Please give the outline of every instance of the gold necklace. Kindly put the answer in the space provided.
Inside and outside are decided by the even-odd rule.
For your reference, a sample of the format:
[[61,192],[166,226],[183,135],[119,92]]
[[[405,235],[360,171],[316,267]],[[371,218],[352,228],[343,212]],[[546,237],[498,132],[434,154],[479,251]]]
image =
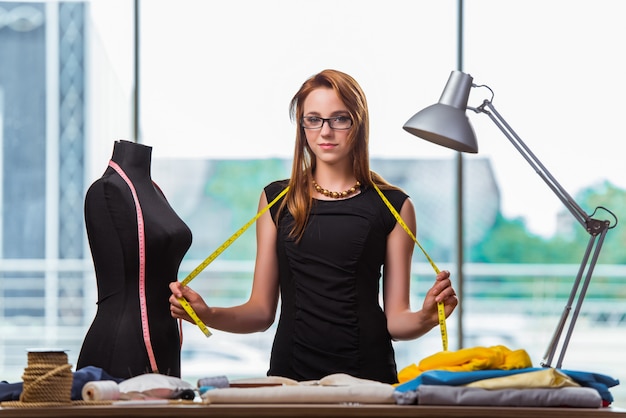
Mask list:
[[360,188],[361,184],[358,180],[355,185],[349,189],[342,192],[330,191],[319,186],[316,181],[312,179],[312,183],[315,191],[327,197],[336,198],[334,199],[344,198],[355,193],[355,192]]

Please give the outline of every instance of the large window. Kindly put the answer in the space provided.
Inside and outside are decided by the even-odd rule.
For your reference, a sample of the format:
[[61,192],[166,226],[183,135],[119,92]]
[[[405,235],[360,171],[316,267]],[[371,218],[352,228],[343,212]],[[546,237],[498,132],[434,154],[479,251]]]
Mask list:
[[[295,128],[288,118],[289,100],[307,76],[329,67],[353,74],[366,92],[371,114],[370,150],[374,170],[408,190],[417,208],[418,238],[440,267],[464,279],[463,308],[447,321],[451,348],[497,344],[526,349],[538,366],[565,303],[588,237],[558,200],[486,116],[468,113],[479,140],[479,154],[462,156],[407,134],[401,127],[415,112],[437,101],[451,70],[461,69],[494,91],[494,105],[552,173],[589,213],[602,204],[624,219],[626,204],[626,178],[623,173],[620,117],[625,111],[626,80],[618,74],[626,63],[620,46],[626,35],[623,23],[626,7],[620,0],[539,2],[377,1],[322,0],[315,3],[269,0],[145,2],[94,0],[86,2],[0,2],[0,235],[0,380],[19,381],[26,361],[26,347],[62,346],[75,364],[82,338],[95,314],[95,278],[82,216],[84,192],[105,170],[115,139],[135,140],[153,147],[153,175],[177,212],[193,231],[194,241],[181,266],[180,280],[254,215],[263,185],[289,174]],[[563,366],[599,372],[624,380],[618,373],[626,316],[623,304],[626,260],[619,250],[626,237],[620,227],[610,230]],[[197,328],[184,324],[183,379],[222,374],[261,374],[265,372],[273,332],[237,336],[219,333],[206,340]],[[250,290],[255,233],[249,230],[192,282],[211,304],[226,305],[244,301]],[[416,341],[396,343],[399,368],[442,349],[438,331]],[[412,307],[417,308],[434,272],[416,249]],[[458,258],[456,171],[463,162],[463,263]],[[488,96],[488,90],[473,89],[469,103],[475,106]],[[626,404],[626,393],[619,386],[613,390],[618,407]],[[137,51],[134,23],[139,22]],[[140,138],[132,138],[136,122]]]

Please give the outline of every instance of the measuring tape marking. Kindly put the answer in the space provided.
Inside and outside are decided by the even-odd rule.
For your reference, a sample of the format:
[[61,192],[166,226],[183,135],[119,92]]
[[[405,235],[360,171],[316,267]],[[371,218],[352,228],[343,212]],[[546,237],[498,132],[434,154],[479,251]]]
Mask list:
[[[229,238],[191,272],[181,283],[184,286],[188,285],[191,281],[213,261],[251,226],[255,222],[281,198],[288,192],[288,185],[282,192],[260,211],[249,221]],[[436,273],[438,274],[440,271],[432,259],[421,245],[393,206],[374,183],[374,187],[395,218],[413,240],[423,253]],[[445,312],[445,308],[443,302],[438,302],[437,305],[439,323],[444,351],[448,351],[448,342]],[[210,331],[197,315],[190,304],[183,298],[178,298],[181,305],[200,329],[207,337],[211,335]]]
[[[261,210],[241,228],[237,231],[221,245],[189,274],[185,279],[181,281],[181,286],[186,286],[202,271],[239,237],[255,222],[281,198],[287,193],[289,187],[288,185],[285,189]],[[181,305],[204,334],[208,337],[212,334],[201,320],[193,309],[193,307],[183,298],[178,298]]]
[[[441,273],[439,269],[431,258],[420,244],[410,229],[403,220],[398,212],[384,195],[377,185],[373,183],[374,187],[384,202],[390,210],[398,222],[413,240],[423,253],[436,273],[437,274]],[[438,302],[437,304],[438,320],[442,339],[443,351],[448,351],[448,342],[445,309],[443,302]]]
[[158,373],[156,361],[151,342],[147,309],[145,275],[145,266],[146,262],[145,251],[145,228],[142,210],[140,204],[134,185],[124,171],[118,164],[111,160],[109,164],[127,184],[131,192],[135,204],[138,230],[139,262],[139,288],[140,310],[143,337],[150,363],[153,372]]
[[211,332],[201,319],[200,319],[187,300],[183,297],[177,299],[181,305],[196,324],[205,335],[206,337],[210,337],[212,334]]

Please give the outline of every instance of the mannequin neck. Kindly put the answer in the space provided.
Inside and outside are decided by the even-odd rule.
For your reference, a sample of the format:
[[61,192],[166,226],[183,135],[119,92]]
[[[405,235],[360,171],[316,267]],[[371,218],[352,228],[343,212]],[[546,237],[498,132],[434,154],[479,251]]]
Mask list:
[[143,175],[150,176],[151,158],[152,147],[123,140],[115,141],[113,153],[111,160],[118,164],[129,175]]

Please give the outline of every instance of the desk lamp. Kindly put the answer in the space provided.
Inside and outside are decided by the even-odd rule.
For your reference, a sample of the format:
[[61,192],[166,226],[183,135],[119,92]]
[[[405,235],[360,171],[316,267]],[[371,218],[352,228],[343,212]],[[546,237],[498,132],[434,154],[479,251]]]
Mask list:
[[[550,368],[569,318],[568,326],[555,368],[561,368],[568,345],[607,232],[617,224],[617,219],[614,214],[604,207],[598,207],[590,216],[583,210],[550,173],[497,111],[493,105],[493,91],[487,86],[476,86],[471,76],[460,71],[452,71],[438,103],[425,108],[409,119],[403,127],[409,133],[434,143],[462,152],[477,153],[478,149],[475,133],[466,114],[467,109],[488,115],[507,138],[557,196],[574,217],[590,235],[589,241],[568,299],[541,364],[544,367]],[[477,108],[467,106],[471,87],[486,87],[491,93],[491,99],[487,99]],[[609,221],[592,218],[600,208],[609,213],[615,221],[613,225]],[[570,312],[575,301],[575,308],[570,319]]]

